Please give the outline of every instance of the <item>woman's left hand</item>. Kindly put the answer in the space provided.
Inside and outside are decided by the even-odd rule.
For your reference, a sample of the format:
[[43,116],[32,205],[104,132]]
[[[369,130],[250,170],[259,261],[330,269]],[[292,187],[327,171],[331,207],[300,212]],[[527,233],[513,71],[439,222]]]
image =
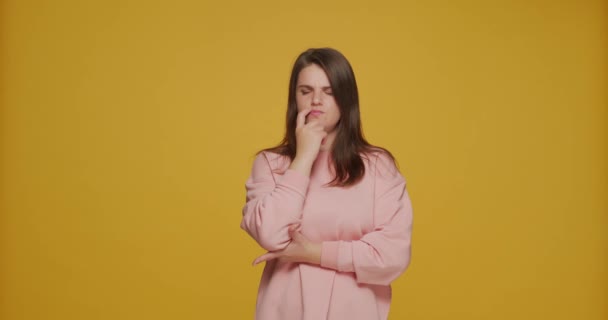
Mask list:
[[257,265],[259,263],[276,259],[280,259],[281,261],[306,263],[319,265],[321,256],[321,245],[312,242],[301,233],[298,225],[290,225],[288,231],[292,240],[287,247],[281,250],[266,253],[257,258],[253,261],[253,265]]

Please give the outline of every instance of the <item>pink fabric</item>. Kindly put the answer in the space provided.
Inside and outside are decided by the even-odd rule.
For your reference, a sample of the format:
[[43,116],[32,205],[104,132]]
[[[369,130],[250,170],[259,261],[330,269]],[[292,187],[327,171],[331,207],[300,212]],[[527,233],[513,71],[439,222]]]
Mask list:
[[329,165],[330,152],[320,152],[314,164],[310,178],[289,168],[289,159],[273,153],[263,152],[255,158],[251,175],[246,184],[247,194],[241,225],[262,248],[271,251],[282,249],[289,244],[288,225],[301,222],[302,233],[312,241],[322,243],[321,266],[285,262],[270,261],[265,266],[258,292],[256,319],[263,320],[287,319],[294,320],[344,319],[355,320],[387,319],[391,298],[390,283],[405,271],[410,261],[410,244],[412,228],[412,209],[404,178],[386,155],[378,153],[365,156],[366,173],[363,179],[355,185],[347,188],[324,186],[334,177]]

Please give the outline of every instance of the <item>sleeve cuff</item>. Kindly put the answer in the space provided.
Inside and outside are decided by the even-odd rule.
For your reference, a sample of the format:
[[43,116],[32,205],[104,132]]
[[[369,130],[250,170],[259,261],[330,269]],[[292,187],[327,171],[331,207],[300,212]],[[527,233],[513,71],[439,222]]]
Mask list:
[[310,179],[310,178],[299,172],[291,169],[287,169],[279,182],[279,184],[290,187],[299,193],[305,198],[307,191]]

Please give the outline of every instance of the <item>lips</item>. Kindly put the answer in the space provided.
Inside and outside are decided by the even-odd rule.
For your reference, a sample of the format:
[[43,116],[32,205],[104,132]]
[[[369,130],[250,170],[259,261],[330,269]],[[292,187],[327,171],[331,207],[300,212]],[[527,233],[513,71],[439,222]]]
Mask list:
[[310,112],[309,115],[314,116],[318,116],[322,114],[323,114],[323,112],[318,110],[314,110]]

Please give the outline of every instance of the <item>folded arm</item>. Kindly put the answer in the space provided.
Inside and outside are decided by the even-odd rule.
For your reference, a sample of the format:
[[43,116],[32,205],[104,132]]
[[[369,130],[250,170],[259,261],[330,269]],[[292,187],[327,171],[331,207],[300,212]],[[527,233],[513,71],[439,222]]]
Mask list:
[[300,223],[303,206],[310,178],[295,170],[289,169],[275,181],[267,154],[263,152],[255,157],[251,175],[246,183],[246,203],[243,208],[241,226],[261,247],[269,251],[281,250],[287,246],[291,240],[288,230],[289,225]]

